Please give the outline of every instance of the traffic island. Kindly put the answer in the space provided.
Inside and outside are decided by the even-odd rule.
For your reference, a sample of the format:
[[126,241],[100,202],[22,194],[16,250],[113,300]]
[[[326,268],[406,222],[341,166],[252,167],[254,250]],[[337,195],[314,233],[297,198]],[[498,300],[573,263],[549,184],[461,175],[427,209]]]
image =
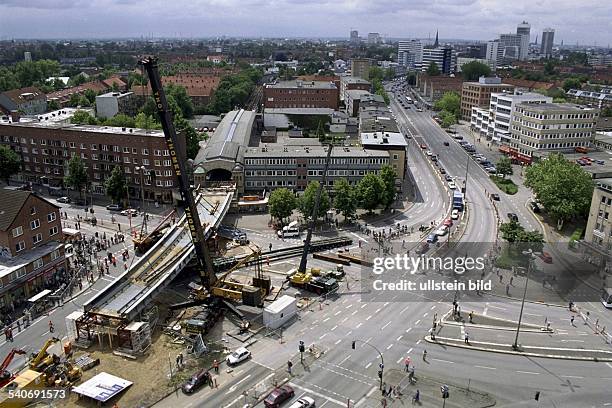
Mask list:
[[466,341],[461,339],[436,336],[433,340],[431,336],[426,336],[425,339],[429,343],[480,351],[519,355],[524,356],[545,358],[569,360],[591,361],[598,362],[612,362],[612,351],[597,349],[561,348],[557,348],[546,346],[540,346],[520,345],[515,349],[512,344],[474,341],[470,340]]
[[[476,389],[458,385],[447,381],[423,375],[417,372],[414,377],[416,381],[411,382],[407,373],[397,369],[389,369],[385,371],[384,382],[386,390],[392,390],[383,396],[382,391],[377,389],[355,405],[362,407],[385,407],[389,408],[402,407],[413,404],[424,408],[431,407],[439,408],[444,405],[449,408],[461,407],[480,408],[493,407],[497,401],[489,394]],[[413,400],[418,389],[419,393],[419,403]],[[446,389],[447,398],[442,397],[442,389]],[[398,389],[400,393],[392,391]]]

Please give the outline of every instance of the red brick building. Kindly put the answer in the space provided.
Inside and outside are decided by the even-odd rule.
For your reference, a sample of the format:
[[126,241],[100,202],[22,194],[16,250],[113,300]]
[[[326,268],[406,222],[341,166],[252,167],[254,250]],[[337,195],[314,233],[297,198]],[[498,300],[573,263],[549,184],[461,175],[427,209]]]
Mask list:
[[105,92],[109,87],[105,84],[100,81],[92,81],[94,82],[89,82],[73,87],[68,88],[50,93],[46,95],[47,102],[56,101],[59,105],[60,108],[66,107],[68,104],[72,96],[76,94],[80,96],[80,95],[84,95],[85,91],[89,89],[93,90],[97,94]]
[[307,81],[296,80],[294,81],[283,81],[265,85],[263,90],[264,92],[264,108],[326,108],[338,110],[339,90],[333,82],[325,81]]
[[58,206],[29,191],[25,191],[2,189],[0,193],[0,309],[6,313],[10,312],[11,306],[26,300],[54,282],[66,271],[66,262],[62,237],[61,215]]
[[[206,106],[210,101],[210,99],[217,88],[222,77],[217,75],[193,73],[180,73],[175,75],[162,77],[162,85],[172,84],[184,87],[195,108]],[[152,92],[150,88],[136,85],[130,90],[140,97],[150,96]]]

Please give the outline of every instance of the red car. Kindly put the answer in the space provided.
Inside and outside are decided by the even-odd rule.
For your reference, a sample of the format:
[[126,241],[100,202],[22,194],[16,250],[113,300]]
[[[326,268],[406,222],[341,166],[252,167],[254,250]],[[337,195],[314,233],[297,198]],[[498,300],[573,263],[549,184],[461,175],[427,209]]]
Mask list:
[[450,228],[453,224],[453,223],[452,219],[449,218],[444,221],[443,225],[448,227]]
[[539,256],[542,260],[542,261],[546,263],[551,264],[553,263],[552,257],[549,253],[544,251],[545,252],[540,253]]
[[264,404],[266,408],[277,408],[284,402],[292,398],[295,394],[294,390],[288,385],[284,385],[276,388],[269,393],[264,400]]
[[427,146],[424,144],[420,144],[421,149],[427,149]]

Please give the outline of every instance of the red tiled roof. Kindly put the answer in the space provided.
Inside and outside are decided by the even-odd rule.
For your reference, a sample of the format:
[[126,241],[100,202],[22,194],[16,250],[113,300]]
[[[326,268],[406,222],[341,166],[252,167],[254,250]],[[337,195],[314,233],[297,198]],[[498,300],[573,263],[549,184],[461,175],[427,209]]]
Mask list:
[[18,105],[28,100],[37,99],[46,99],[45,94],[36,87],[28,87],[24,88],[16,89],[4,92],[2,94],[11,100],[17,105]]
[[105,84],[99,81],[95,81],[93,82],[89,82],[73,87],[68,88],[50,93],[46,95],[47,100],[56,99],[61,99],[69,97],[74,94],[81,94],[85,92],[85,90],[90,89],[97,93],[107,90],[108,88]]
[[128,85],[118,77],[117,76],[113,76],[107,79],[101,81],[110,88],[115,84],[119,87],[125,87]]

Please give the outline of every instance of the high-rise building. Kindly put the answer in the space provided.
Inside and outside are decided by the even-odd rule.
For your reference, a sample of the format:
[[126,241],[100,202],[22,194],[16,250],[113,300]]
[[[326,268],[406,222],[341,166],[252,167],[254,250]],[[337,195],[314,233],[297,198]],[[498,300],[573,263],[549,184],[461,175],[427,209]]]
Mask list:
[[373,45],[380,43],[380,34],[378,33],[368,33],[368,44]]
[[499,43],[498,57],[501,57],[502,61],[498,61],[498,65],[503,62],[504,66],[514,60],[520,59],[521,55],[521,49],[524,36],[520,34],[507,33],[509,34],[500,34]]
[[551,28],[546,28],[543,30],[540,54],[545,57],[552,57],[552,51],[554,40],[554,36],[555,30]]
[[423,45],[420,41],[416,40],[402,40],[398,42],[398,63],[403,66],[409,69],[420,70],[423,58]]
[[530,39],[530,23],[524,21],[517,26],[516,34],[521,36],[521,39],[519,51],[519,60],[526,60],[528,55]]
[[500,50],[501,49],[499,40],[496,40],[487,42],[486,55],[485,57],[488,62],[489,66],[494,70],[496,69],[498,65],[501,65]]
[[24,53],[24,61],[32,61],[31,52],[27,51],[25,52]]
[[460,105],[461,118],[466,121],[470,121],[473,107],[488,107],[490,103],[490,98],[492,93],[505,92],[514,92],[514,86],[509,84],[502,83],[501,77],[480,77],[478,82],[463,82],[461,94],[461,107]]
[[368,58],[355,58],[351,60],[351,76],[361,78],[367,80],[369,79],[369,71],[372,65],[372,60]]
[[441,73],[446,74],[454,73],[456,70],[456,52],[450,47],[440,47],[436,48],[427,48],[423,49],[423,55],[421,69],[425,72],[432,62],[437,65]]
[[359,35],[357,30],[351,30],[350,33],[350,42],[353,43],[359,43]]

